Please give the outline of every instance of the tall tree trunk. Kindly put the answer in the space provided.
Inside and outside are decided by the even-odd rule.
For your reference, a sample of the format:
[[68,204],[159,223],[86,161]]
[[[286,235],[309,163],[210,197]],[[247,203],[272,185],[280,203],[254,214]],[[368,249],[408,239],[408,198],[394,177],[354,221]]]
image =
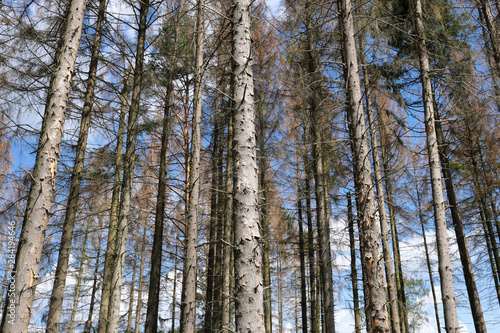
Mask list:
[[268,209],[269,201],[269,187],[267,179],[267,158],[266,154],[267,150],[265,145],[266,137],[265,129],[264,108],[260,91],[256,88],[257,110],[257,129],[258,143],[259,192],[263,194],[259,197],[259,204],[261,212],[260,217],[260,224],[262,228],[262,235],[264,240],[263,245],[262,261],[263,267],[264,307],[264,320],[266,333],[272,333],[272,318],[271,279],[270,246],[270,221]]
[[299,248],[300,270],[300,280],[301,302],[302,326],[302,332],[307,333],[308,329],[307,322],[307,299],[306,276],[305,251],[303,224],[303,210],[301,194],[301,179],[299,171],[297,173],[297,205],[298,215],[299,237]]
[[235,232],[234,250],[235,278],[235,302],[236,332],[265,332],[263,305],[263,294],[261,237],[259,227],[258,196],[258,174],[256,156],[255,114],[253,97],[254,91],[251,45],[251,22],[250,18],[251,0],[233,0],[232,27],[233,89],[234,130],[233,165],[234,169],[233,184],[233,216]]
[[214,277],[216,254],[216,242],[218,218],[218,183],[219,161],[218,156],[220,152],[219,149],[219,127],[220,125],[218,119],[214,119],[212,142],[211,190],[209,236],[209,246],[207,259],[206,280],[206,296],[205,307],[204,330],[205,333],[210,333],[214,328],[213,324],[214,294]]
[[353,20],[353,9],[350,0],[341,0],[340,5],[341,10],[344,60],[346,65],[344,70],[347,87],[349,105],[348,110],[348,119],[353,159],[358,217],[361,224],[361,232],[364,251],[362,251],[362,266],[365,272],[365,289],[368,293],[365,306],[367,325],[373,333],[389,332],[389,318],[386,305],[385,282],[383,267],[380,256],[380,235],[377,228],[375,200],[371,176],[368,142],[363,112],[362,97]]
[[381,154],[384,171],[385,187],[391,231],[392,244],[393,250],[396,288],[397,292],[401,328],[401,332],[408,332],[409,329],[408,318],[404,280],[399,244],[399,238],[396,220],[396,218],[391,168],[389,160],[389,148],[388,148],[390,139],[387,128],[387,120],[386,111],[382,110],[378,110],[381,145]]
[[311,333],[320,333],[320,321],[316,293],[317,286],[316,281],[316,262],[315,255],[314,232],[312,220],[311,195],[311,177],[310,173],[309,160],[305,154],[304,158],[305,172],[306,176],[305,182],[306,204],[306,216],[308,227],[308,251],[309,273],[310,294],[311,328]]
[[117,145],[115,155],[113,188],[112,193],[106,252],[105,253],[105,260],[103,274],[103,278],[101,298],[97,333],[105,333],[108,320],[110,294],[111,292],[111,280],[114,267],[116,248],[116,241],[118,218],[123,162],[123,141],[125,126],[125,120],[129,98],[129,86],[128,82],[131,74],[130,66],[126,71],[123,83],[123,87],[120,94],[121,102],[121,107],[119,119],[119,125],[117,135]]
[[418,49],[425,115],[425,123],[428,155],[432,189],[438,254],[439,262],[439,271],[446,332],[459,332],[453,281],[451,262],[450,258],[445,210],[446,209],[444,200],[441,173],[440,159],[435,128],[434,110],[431,81],[429,74],[430,69],[425,40],[425,33],[422,16],[422,7],[421,0],[415,0],[415,30],[417,38]]
[[354,224],[353,207],[350,193],[347,194],[348,208],[348,224],[349,234],[350,248],[351,270],[351,276],[353,295],[353,302],[355,325],[355,333],[361,333],[361,321],[359,300],[358,289],[357,273],[356,262],[355,239],[354,234]]
[[123,283],[123,279],[129,218],[130,218],[131,204],[132,188],[136,155],[136,144],[138,132],[138,120],[144,63],[145,45],[147,25],[147,18],[150,4],[148,0],[141,1],[138,35],[136,60],[134,72],[134,84],[129,112],[127,131],[126,149],[124,157],[123,179],[117,229],[115,250],[116,254],[111,277],[111,288],[108,315],[108,321],[106,329],[107,333],[113,333],[118,331],[121,299],[121,288]]
[[[437,329],[438,332],[441,332],[441,328],[439,316],[437,299],[434,284],[434,282],[430,260],[429,252],[425,230],[425,224],[421,202],[420,191],[418,185],[418,180],[414,177],[415,190],[417,197],[418,210],[419,218],[422,230],[422,234],[423,240],[427,266],[433,299],[434,310],[436,319]],[[414,170],[416,170],[416,166],[414,164]]]
[[459,208],[448,157],[449,153],[448,143],[444,141],[443,133],[439,113],[435,107],[434,111],[436,136],[442,171],[454,228],[462,266],[466,286],[475,329],[477,333],[486,333],[486,327],[484,319],[474,274],[464,229]]
[[[363,78],[365,90],[366,111],[368,122],[371,140],[374,175],[374,179],[376,186],[376,193],[381,231],[381,235],[384,261],[390,309],[390,314],[391,328],[393,333],[397,333],[401,332],[399,312],[397,295],[393,270],[392,263],[392,259],[389,242],[387,216],[385,206],[381,167],[379,155],[379,146],[372,109],[372,104],[370,84],[368,75],[368,69],[366,69]],[[360,60],[362,64],[365,64],[363,37],[360,37]]]
[[93,104],[99,55],[106,8],[106,0],[100,0],[92,50],[86,90],[82,114],[74,164],[71,180],[63,230],[55,276],[50,303],[46,329],[47,333],[56,333],[59,329],[60,320],[70,253],[80,194],[80,187],[83,174],[87,143]]
[[497,24],[495,21],[490,5],[489,0],[481,0],[477,2],[479,12],[486,24],[485,23],[488,34],[491,48],[493,52],[493,57],[495,64],[495,73],[494,77],[498,78],[500,71],[500,46],[498,40],[498,33]]
[[[232,327],[231,304],[231,279],[233,268],[233,263],[232,259],[233,249],[233,225],[232,221],[233,207],[232,183],[233,177],[233,116],[232,101],[228,116],[227,143],[226,179],[225,177],[224,191],[225,195],[224,200],[225,209],[224,218],[224,234],[223,238],[224,242],[222,293],[222,332],[232,331]],[[231,93],[231,97],[235,94]]]
[[329,219],[327,221],[326,192],[323,167],[322,138],[320,125],[321,99],[321,74],[319,69],[317,56],[314,44],[312,20],[312,5],[311,1],[307,1],[305,6],[306,16],[306,36],[307,48],[306,55],[308,82],[307,83],[310,87],[310,95],[307,100],[310,106],[312,147],[316,203],[320,266],[323,295],[325,315],[326,332],[331,333],[335,333],[334,302],[332,264],[330,244],[330,232]]
[[202,78],[204,31],[204,0],[198,0],[196,31],[195,75],[193,108],[194,110],[192,124],[191,158],[189,184],[189,195],[186,241],[186,249],[184,266],[185,276],[183,292],[184,294],[184,300],[182,306],[184,307],[181,327],[183,333],[194,333],[196,321],[196,284],[198,225],[198,217],[200,177],[201,128],[202,106]]
[[[492,223],[491,212],[487,204],[485,192],[481,184],[479,177],[478,171],[476,171],[474,175],[475,195],[480,207],[480,211],[483,216],[483,224],[485,232],[485,237],[489,246],[491,250],[492,256],[492,267],[493,271],[494,279],[500,280],[500,258],[498,245],[494,231]],[[474,157],[471,158],[471,163],[475,171],[478,170],[477,162],[476,162]],[[500,304],[500,294],[497,288],[497,294]]]
[[[167,76],[167,86],[164,104],[164,112],[162,124],[162,130],[158,184],[157,199],[155,215],[155,226],[153,244],[151,256],[151,267],[145,328],[145,333],[152,333],[157,332],[161,275],[162,252],[163,246],[163,234],[165,215],[167,176],[168,149],[170,140],[171,103],[173,92],[174,78],[172,73],[174,70],[175,65],[171,65],[170,69]],[[173,42],[174,44],[172,53],[173,55],[170,60],[172,64],[176,63],[177,53],[177,41],[179,32],[180,18],[180,13],[183,7],[183,2],[181,1],[177,10],[177,16],[175,20]]]
[[47,98],[35,163],[32,175],[32,181],[30,189],[14,266],[12,283],[16,286],[8,286],[15,291],[9,294],[4,305],[2,321],[0,328],[1,332],[27,332],[35,290],[39,277],[39,267],[46,228],[54,197],[58,157],[59,158],[65,119],[71,87],[71,81],[79,47],[85,10],[86,2],[82,0],[72,0],[68,6],[64,28],[56,55],[56,60],[47,94]]

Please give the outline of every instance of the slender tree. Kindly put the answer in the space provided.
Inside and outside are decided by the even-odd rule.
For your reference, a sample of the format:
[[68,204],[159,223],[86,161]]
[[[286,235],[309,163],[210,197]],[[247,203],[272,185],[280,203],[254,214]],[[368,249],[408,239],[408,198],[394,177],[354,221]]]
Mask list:
[[367,325],[373,333],[389,332],[389,318],[386,305],[385,280],[380,253],[380,235],[377,228],[375,201],[370,167],[368,142],[364,117],[360,80],[353,19],[353,9],[350,0],[341,0],[339,4],[341,15],[342,45],[345,65],[344,71],[347,84],[348,106],[347,114],[353,159],[358,219],[361,225],[361,237],[363,249],[362,254],[362,266],[364,271],[366,300],[365,309]]
[[80,187],[83,174],[85,157],[93,103],[94,99],[94,94],[102,33],[104,23],[106,4],[106,0],[100,0],[94,37],[91,54],[91,58],[88,76],[84,103],[80,125],[80,130],[76,150],[76,154],[71,181],[62,236],[55,276],[49,308],[49,312],[47,322],[47,333],[58,332],[62,308],[66,277],[67,275],[70,253],[80,194]]
[[186,230],[186,244],[184,268],[183,294],[184,294],[182,306],[184,308],[181,323],[182,332],[189,333],[195,333],[196,315],[196,283],[198,227],[198,218],[200,182],[200,163],[201,141],[202,93],[202,78],[204,31],[204,0],[198,0],[197,11],[196,34],[195,69],[195,75],[193,107],[194,110],[192,123],[193,128],[191,146],[191,152],[189,186],[189,198],[187,214],[188,214]]
[[[13,271],[15,287],[10,286],[15,292],[9,294],[4,307],[2,322],[0,328],[1,332],[27,332],[32,305],[38,278],[40,259],[47,225],[54,197],[57,167],[60,152],[65,119],[71,87],[71,81],[73,74],[82,31],[86,2],[82,0],[72,0],[68,5],[65,23],[56,55],[56,61],[47,94],[47,98],[35,163],[32,175],[32,180],[18,247]],[[10,309],[15,309],[11,313]]]
[[422,4],[421,0],[415,0],[415,32],[417,37],[418,53],[423,94],[427,148],[431,180],[435,223],[438,253],[439,263],[439,272],[441,284],[441,292],[444,311],[445,327],[446,332],[459,332],[457,313],[453,282],[452,268],[450,259],[445,211],[445,203],[443,195],[443,187],[442,183],[440,159],[435,128],[434,110],[428,53],[426,46],[425,34],[425,30],[422,17]]
[[110,280],[111,288],[106,330],[107,333],[117,332],[119,324],[119,317],[121,301],[121,292],[123,281],[126,247],[131,207],[132,188],[136,155],[136,146],[138,131],[138,119],[143,76],[145,45],[148,15],[150,5],[149,0],[145,0],[140,3],[138,36],[137,41],[136,61],[134,71],[134,79],[131,103],[129,110],[127,129],[126,149],[124,157],[123,174],[117,230],[116,232],[114,262]]

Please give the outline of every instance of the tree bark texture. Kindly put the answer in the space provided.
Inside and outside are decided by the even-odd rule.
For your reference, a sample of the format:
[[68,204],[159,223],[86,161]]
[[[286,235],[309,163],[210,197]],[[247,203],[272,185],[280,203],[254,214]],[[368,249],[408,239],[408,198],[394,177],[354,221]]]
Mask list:
[[86,4],[84,0],[72,0],[68,6],[65,24],[60,43],[56,56],[56,61],[47,94],[47,98],[35,163],[32,175],[32,183],[30,189],[14,266],[13,270],[14,274],[11,283],[15,283],[14,292],[9,294],[6,301],[0,330],[5,333],[26,332],[28,328],[32,304],[38,279],[40,259],[47,225],[54,196],[57,167],[70,91],[72,77],[79,47]]
[[347,112],[353,159],[356,196],[358,211],[358,218],[361,223],[361,239],[363,243],[362,266],[365,273],[365,291],[369,293],[366,298],[365,311],[368,324],[372,333],[389,332],[389,319],[385,291],[385,279],[383,266],[380,253],[380,235],[377,226],[375,200],[372,181],[367,134],[364,119],[361,88],[353,20],[353,9],[350,0],[341,0],[340,6],[342,19],[343,47],[349,106]]
[[[371,93],[368,70],[366,68],[363,78],[365,89],[366,110],[371,140],[374,175],[374,179],[376,186],[376,194],[381,232],[382,247],[383,251],[384,263],[386,273],[387,289],[389,300],[391,328],[393,333],[397,333],[401,332],[399,312],[398,302],[392,263],[392,258],[390,250],[387,217],[385,206],[381,167],[379,155],[379,147],[377,135],[376,126],[373,115]],[[365,64],[364,55],[364,47],[362,38],[360,38],[360,48],[361,62]]]
[[235,232],[234,248],[235,262],[235,331],[239,333],[247,333],[251,332],[260,333],[265,332],[263,306],[262,256],[261,249],[261,238],[259,224],[258,199],[258,172],[257,167],[254,98],[254,90],[251,48],[251,23],[250,18],[251,0],[234,0],[232,16],[232,36],[233,80],[234,136],[233,159],[234,163],[233,190],[233,216]]
[[104,23],[106,4],[106,0],[100,0],[92,50],[83,109],[81,118],[79,135],[76,150],[76,154],[69,192],[64,224],[55,276],[49,308],[46,330],[49,333],[58,333],[59,327],[67,273],[74,228],[77,216],[78,205],[80,194],[80,187],[83,176],[85,157],[93,103],[96,78],[101,41],[102,31]]
[[441,173],[441,166],[435,127],[434,111],[429,61],[426,47],[421,0],[415,0],[415,27],[417,39],[423,95],[427,144],[433,201],[435,223],[439,264],[439,272],[441,284],[441,292],[444,311],[445,327],[445,332],[459,332],[456,304],[454,291],[452,270],[449,249],[445,209],[445,205]]

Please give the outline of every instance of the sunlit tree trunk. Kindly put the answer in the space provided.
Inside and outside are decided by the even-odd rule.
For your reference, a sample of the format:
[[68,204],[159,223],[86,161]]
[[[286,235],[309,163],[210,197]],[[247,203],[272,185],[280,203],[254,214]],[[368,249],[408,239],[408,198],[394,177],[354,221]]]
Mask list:
[[[60,152],[66,114],[74,69],[79,47],[86,4],[84,0],[72,0],[68,5],[65,23],[57,51],[51,79],[47,94],[45,109],[36,157],[31,179],[31,184],[14,266],[11,270],[15,281],[14,292],[9,294],[6,300],[0,330],[5,333],[9,332],[27,332],[35,290],[39,277],[39,268],[46,229],[54,198],[57,167]],[[9,306],[15,307],[14,313],[9,313]]]
[[258,196],[258,174],[256,156],[255,114],[253,97],[254,91],[251,44],[251,22],[250,18],[251,0],[233,0],[232,27],[233,88],[234,130],[233,165],[234,169],[233,184],[233,216],[235,232],[234,248],[235,280],[235,323],[237,332],[265,332],[263,305],[262,258],[261,237],[259,227]]
[[461,216],[450,167],[449,157],[448,159],[449,150],[448,145],[444,140],[440,117],[436,108],[435,111],[435,124],[436,136],[442,171],[454,228],[462,266],[468,297],[476,333],[486,333],[486,327],[484,319],[471,260],[464,228]]
[[100,0],[91,55],[87,84],[81,120],[78,140],[76,148],[76,155],[71,180],[64,224],[59,253],[55,274],[54,284],[50,301],[47,323],[47,333],[53,333],[58,332],[60,320],[70,253],[80,194],[80,187],[84,169],[84,164],[93,103],[101,41],[101,36],[105,18],[106,0]]
[[[392,259],[389,241],[387,217],[385,206],[381,167],[379,155],[379,147],[377,135],[376,126],[373,115],[370,84],[368,75],[368,69],[365,69],[363,79],[365,90],[366,111],[368,122],[371,140],[374,175],[374,179],[376,187],[376,194],[381,231],[381,235],[384,263],[386,274],[387,288],[389,300],[390,312],[391,329],[393,333],[397,333],[401,332],[399,311],[397,295],[392,264]],[[365,63],[363,38],[360,38],[360,59],[363,65]]]
[[427,142],[427,147],[431,180],[433,202],[438,254],[439,264],[439,272],[441,284],[441,292],[444,311],[445,327],[445,332],[459,332],[458,320],[456,306],[453,282],[452,268],[449,251],[444,197],[441,173],[441,166],[435,127],[434,111],[431,80],[429,75],[430,69],[425,40],[425,33],[423,21],[422,7],[421,0],[415,0],[415,31],[417,38],[418,49],[425,115],[425,123]]
[[365,309],[367,325],[373,333],[389,332],[389,317],[387,313],[384,270],[380,253],[380,235],[377,226],[375,200],[371,175],[368,141],[363,110],[361,86],[356,48],[355,35],[353,19],[353,9],[350,0],[340,0],[342,36],[342,44],[345,66],[344,72],[347,85],[348,105],[347,111],[351,146],[353,156],[354,176],[358,217],[361,227],[360,231],[363,250],[362,255],[362,265],[364,272],[365,293],[367,291]]

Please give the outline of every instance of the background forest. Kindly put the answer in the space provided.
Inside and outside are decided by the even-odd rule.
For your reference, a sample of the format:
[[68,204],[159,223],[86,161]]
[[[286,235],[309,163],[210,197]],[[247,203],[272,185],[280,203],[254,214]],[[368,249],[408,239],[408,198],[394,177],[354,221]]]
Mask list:
[[372,0],[368,1],[266,0],[45,0],[33,1],[3,0],[0,4],[0,263],[2,314],[1,332],[248,332],[266,333],[277,332],[500,332],[500,130],[500,3],[487,0]]

